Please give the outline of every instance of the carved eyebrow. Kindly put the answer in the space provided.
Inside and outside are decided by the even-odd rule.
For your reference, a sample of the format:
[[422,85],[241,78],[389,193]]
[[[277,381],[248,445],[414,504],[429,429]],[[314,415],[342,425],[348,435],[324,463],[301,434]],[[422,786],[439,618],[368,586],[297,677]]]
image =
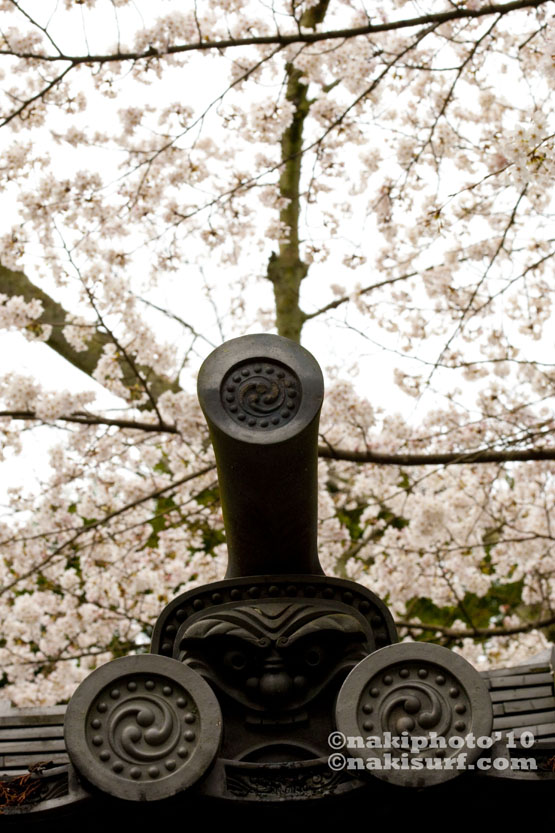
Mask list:
[[222,636],[232,636],[252,643],[257,644],[259,640],[265,636],[264,632],[252,624],[252,630],[247,630],[242,622],[235,622],[230,616],[230,619],[216,618],[211,618],[203,619],[192,624],[185,630],[181,638],[181,642],[186,639],[203,638],[208,638]]
[[346,634],[358,634],[366,637],[366,635],[359,621],[354,617],[348,614],[337,613],[335,614],[324,614],[300,627],[299,629],[288,634],[284,634],[290,644],[295,642],[309,635],[318,635],[324,632],[332,632]]

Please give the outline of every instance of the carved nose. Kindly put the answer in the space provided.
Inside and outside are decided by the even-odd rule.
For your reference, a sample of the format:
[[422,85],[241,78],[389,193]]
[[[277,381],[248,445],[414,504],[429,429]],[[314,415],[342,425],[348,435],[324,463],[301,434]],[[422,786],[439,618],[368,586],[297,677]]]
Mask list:
[[286,672],[282,670],[275,670],[268,673],[264,673],[260,680],[259,687],[260,694],[264,697],[269,699],[276,700],[284,698],[290,695],[293,685],[293,681],[290,675]]

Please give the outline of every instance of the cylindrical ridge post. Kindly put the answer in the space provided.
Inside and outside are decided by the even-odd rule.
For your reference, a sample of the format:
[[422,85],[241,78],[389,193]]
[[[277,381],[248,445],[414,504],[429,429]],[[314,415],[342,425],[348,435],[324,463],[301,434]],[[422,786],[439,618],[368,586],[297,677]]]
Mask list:
[[323,399],[323,377],[319,366],[311,354],[295,342],[275,335],[257,334],[230,340],[215,350],[202,365],[198,379],[198,397],[209,427],[216,457],[229,560],[226,578],[268,574],[323,574],[317,553],[317,455],[319,415]]

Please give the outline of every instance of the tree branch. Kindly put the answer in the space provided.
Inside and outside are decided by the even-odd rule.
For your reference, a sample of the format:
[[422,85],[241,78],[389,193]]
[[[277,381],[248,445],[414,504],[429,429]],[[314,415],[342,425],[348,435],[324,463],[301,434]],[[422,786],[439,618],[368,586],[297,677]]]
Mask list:
[[[367,294],[371,291],[403,281],[420,274],[419,272],[413,272],[408,274],[383,280],[365,287],[356,292],[357,297]],[[351,300],[353,296],[343,296],[327,304],[315,311],[310,313],[303,313],[303,321],[308,321],[322,314],[335,309]],[[435,267],[428,267],[424,271],[428,271]]]
[[[159,433],[179,434],[177,427],[164,422],[158,422],[150,423],[132,420],[120,419],[114,419],[99,415],[92,414],[85,412],[74,412],[67,415],[61,415],[52,421],[60,421],[93,426],[98,425],[113,426],[121,428],[148,432]],[[44,422],[34,411],[14,411],[6,410],[0,412],[0,417],[7,417],[20,420],[33,420]]]
[[299,243],[300,183],[302,162],[303,126],[309,111],[310,103],[307,98],[308,85],[301,82],[302,71],[297,69],[291,64],[286,65],[287,80],[286,99],[294,104],[295,108],[293,118],[281,137],[281,161],[283,166],[279,181],[279,197],[287,201],[286,206],[280,210],[280,221],[286,229],[287,238],[279,243],[279,253],[272,252],[267,266],[267,277],[273,285],[276,308],[276,323],[278,334],[299,342],[303,321],[303,314],[299,305],[300,285],[307,273],[308,267],[301,259]]
[[524,462],[542,460],[555,460],[555,448],[525,449],[510,451],[498,451],[487,449],[468,451],[437,453],[388,454],[369,451],[355,451],[327,446],[319,446],[318,453],[321,458],[342,460],[358,463],[370,463],[380,465],[416,466],[425,465],[456,465],[482,463]]
[[[485,449],[438,453],[387,454],[370,451],[358,451],[321,445],[318,449],[318,456],[325,459],[331,459],[364,464],[368,463],[378,465],[393,465],[405,467],[431,465],[493,464],[498,463],[555,460],[555,448],[528,448],[508,451]],[[75,423],[87,425],[100,425],[113,426],[133,430],[157,433],[179,434],[177,426],[166,423],[151,423],[117,418],[113,419],[100,415],[91,414],[86,412],[76,412],[59,416],[56,421]],[[32,411],[15,411],[5,410],[0,412],[0,417],[29,421],[44,421]]]
[[514,0],[510,3],[485,5],[480,8],[457,7],[448,11],[433,13],[416,17],[323,32],[307,32],[297,31],[293,33],[214,40],[200,40],[194,43],[170,46],[160,51],[152,46],[141,52],[118,52],[101,55],[50,55],[32,52],[17,52],[5,49],[0,51],[0,55],[7,55],[47,62],[69,62],[73,65],[82,64],[88,65],[122,61],[136,61],[195,51],[221,50],[254,45],[273,45],[286,46],[294,44],[309,44],[332,40],[350,39],[376,33],[416,27],[429,24],[440,24],[456,20],[475,19],[494,14],[501,15],[522,9],[537,8],[546,4],[550,0]]
[[24,101],[17,109],[12,112],[1,121],[0,122],[0,127],[5,126],[15,118],[20,115],[34,102],[45,97],[49,91],[61,82],[66,75],[73,67],[73,65],[69,65],[57,76],[53,79],[43,88],[37,93]]
[[430,623],[423,623],[417,624],[412,622],[398,621],[395,622],[396,626],[410,630],[429,631],[440,633],[446,637],[457,639],[470,637],[474,639],[478,637],[507,636],[522,633],[527,633],[534,630],[544,628],[555,624],[555,615],[544,619],[542,619],[520,625],[506,627],[500,626],[488,628],[475,628],[467,630],[457,629]]
[[[71,317],[62,306],[29,280],[24,273],[10,270],[0,264],[0,292],[9,296],[22,296],[27,303],[35,299],[40,301],[43,307],[43,312],[36,323],[50,324],[52,328],[50,337],[44,342],[75,367],[91,377],[106,345],[115,343],[110,335],[91,325],[92,335],[86,350],[82,351],[75,350],[64,337],[62,330],[66,325],[71,323]],[[155,399],[168,390],[176,392],[180,390],[179,384],[157,374],[148,368],[141,368],[142,372],[148,376],[150,392]],[[137,385],[137,376],[134,367],[121,355],[118,362],[123,372],[122,383],[130,389]],[[148,409],[152,406],[148,403],[141,408]]]

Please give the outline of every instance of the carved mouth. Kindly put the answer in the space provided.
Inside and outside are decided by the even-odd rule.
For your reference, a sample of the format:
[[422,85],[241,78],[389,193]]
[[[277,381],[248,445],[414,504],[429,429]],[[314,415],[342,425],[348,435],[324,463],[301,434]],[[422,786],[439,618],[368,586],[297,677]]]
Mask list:
[[245,718],[245,725],[258,728],[271,727],[295,726],[304,725],[308,722],[308,712],[305,710],[300,710],[295,712],[287,714],[275,714],[277,715],[266,714],[248,713]]
[[245,763],[271,764],[275,764],[308,761],[314,761],[318,754],[316,750],[307,745],[294,743],[276,743],[253,747],[240,756],[240,762]]

